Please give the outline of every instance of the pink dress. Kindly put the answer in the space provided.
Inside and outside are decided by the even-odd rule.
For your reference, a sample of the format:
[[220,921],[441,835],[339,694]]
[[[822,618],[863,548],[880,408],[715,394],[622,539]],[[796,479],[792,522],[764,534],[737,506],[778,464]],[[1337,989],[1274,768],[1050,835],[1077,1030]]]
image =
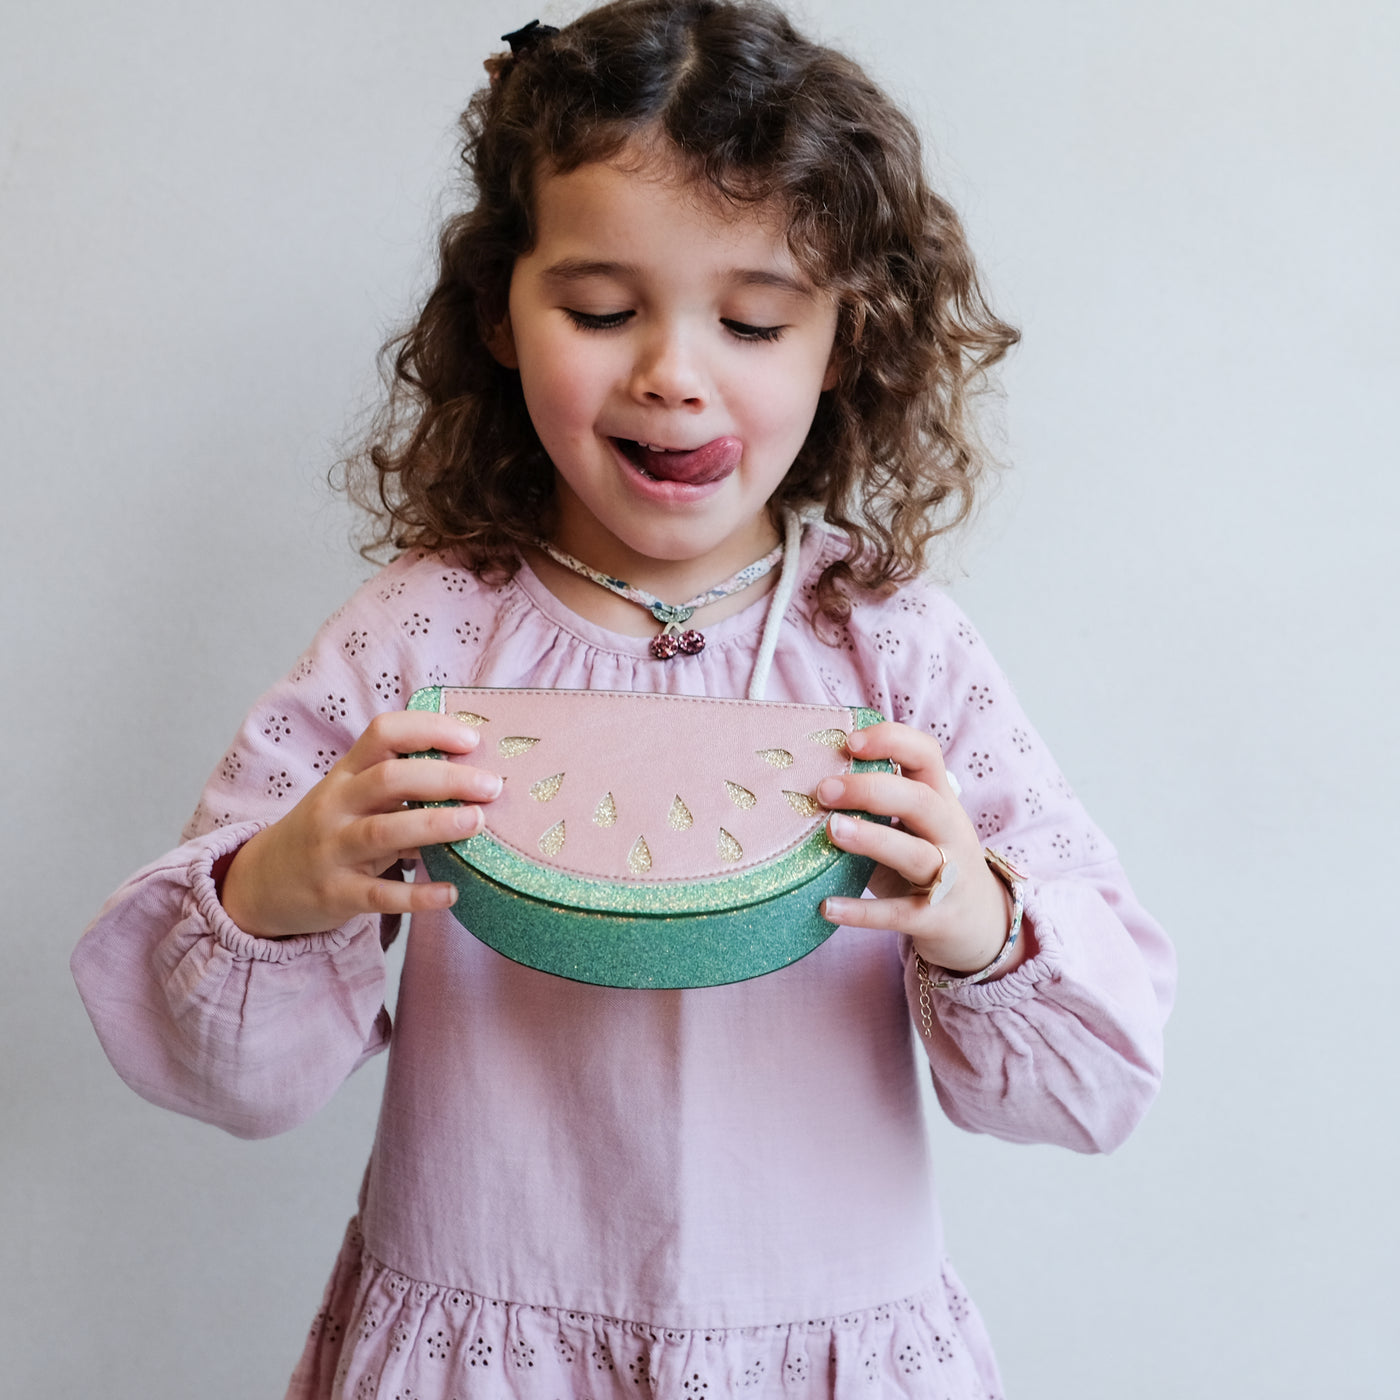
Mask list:
[[396,930],[369,916],[317,935],[273,942],[246,935],[221,910],[210,867],[288,809],[342,755],[376,712],[402,706],[416,687],[446,683],[744,695],[767,600],[709,628],[704,652],[659,664],[642,641],[605,632],[567,611],[526,568],[503,587],[488,586],[441,554],[409,553],[364,586],[324,627],[288,677],[258,702],[207,787],[181,844],[114,894],[75,951],[73,971],[105,1050],[122,1077],[145,1098],[251,1138],[285,1131],[314,1114],[363,1060],[390,1046],[385,1098],[359,1205],[287,1395],[411,1400],[593,1400],[652,1395],[696,1400],[728,1395],[996,1397],[1000,1386],[985,1331],[946,1258],[934,1194],[913,1044],[920,1038],[944,1113],[967,1129],[1087,1151],[1108,1151],[1124,1139],[1155,1096],[1173,975],[1171,947],[1135,899],[1109,845],[1071,793],[974,630],[945,596],[924,583],[858,606],[838,646],[820,643],[810,625],[815,575],[835,544],[809,529],[800,588],[786,615],[766,698],[867,704],[938,736],[980,834],[1032,872],[1025,914],[1036,955],[1000,982],[934,994],[931,1036],[921,1032],[911,957],[895,936],[843,928],[798,964],[744,984],[689,991],[627,991],[575,984],[506,961],[441,914],[412,921],[393,1026],[384,1005],[385,948]]

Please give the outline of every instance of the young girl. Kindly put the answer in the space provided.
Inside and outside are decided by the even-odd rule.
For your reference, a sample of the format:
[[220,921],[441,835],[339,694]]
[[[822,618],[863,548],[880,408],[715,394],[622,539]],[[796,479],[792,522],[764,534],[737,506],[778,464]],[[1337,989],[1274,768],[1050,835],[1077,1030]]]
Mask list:
[[[730,1394],[994,1397],[1000,1390],[987,1336],[942,1249],[917,1078],[930,1066],[943,1111],[965,1129],[1100,1152],[1121,1143],[1155,1095],[1172,956],[967,621],[918,574],[926,544],[967,511],[978,467],[967,396],[1016,337],[984,308],[957,218],[925,185],[913,129],[854,64],[801,38],[771,7],[706,0],[620,0],[565,27],[520,30],[463,119],[476,204],[444,230],[438,284],[398,351],[391,400],[355,486],[400,554],[327,623],[287,678],[258,702],[210,781],[181,845],[115,894],[75,952],[74,971],[107,1054],[138,1093],[247,1137],[281,1132],[314,1114],[358,1064],[390,1044],[384,952],[411,913],[382,1114],[359,1205],[289,1394],[296,1397],[713,1397]],[[480,736],[452,718],[403,710],[415,687],[442,684],[651,692],[875,706],[893,720],[851,736],[850,753],[899,767],[821,784],[833,843],[879,861],[870,899],[825,902],[835,933],[811,955],[767,977],[690,991],[632,991],[574,983],[506,961],[454,922],[451,887],[427,879],[417,849],[480,832],[501,784],[470,760]],[[662,637],[643,594],[695,610]],[[455,756],[449,764],[399,757],[432,747]],[[839,815],[838,808],[895,818],[888,826]]]

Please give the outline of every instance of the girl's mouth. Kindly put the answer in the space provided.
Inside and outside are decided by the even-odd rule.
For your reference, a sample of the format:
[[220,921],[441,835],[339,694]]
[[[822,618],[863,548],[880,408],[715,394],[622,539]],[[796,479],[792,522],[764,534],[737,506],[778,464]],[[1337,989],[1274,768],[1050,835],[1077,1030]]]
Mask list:
[[729,475],[739,464],[743,449],[742,441],[732,435],[717,438],[694,449],[670,449],[639,441],[619,438],[612,439],[619,451],[644,478],[693,486],[709,485]]

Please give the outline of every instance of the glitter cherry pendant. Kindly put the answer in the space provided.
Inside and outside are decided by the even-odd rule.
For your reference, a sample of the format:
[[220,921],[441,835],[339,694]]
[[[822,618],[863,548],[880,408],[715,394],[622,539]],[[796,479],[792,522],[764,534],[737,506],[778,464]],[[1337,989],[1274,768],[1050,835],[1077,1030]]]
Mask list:
[[695,655],[704,650],[706,642],[702,633],[694,629],[688,629],[682,632],[665,631],[651,641],[650,648],[653,657],[662,660],[669,660],[678,654]]

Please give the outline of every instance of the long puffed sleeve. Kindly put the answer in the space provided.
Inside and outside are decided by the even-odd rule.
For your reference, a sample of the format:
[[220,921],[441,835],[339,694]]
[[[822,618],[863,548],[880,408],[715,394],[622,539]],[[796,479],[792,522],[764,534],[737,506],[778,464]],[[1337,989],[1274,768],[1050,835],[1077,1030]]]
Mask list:
[[72,956],[72,970],[100,1041],[112,1064],[131,1087],[152,1102],[215,1124],[240,1137],[264,1137],[286,1130],[314,1114],[359,1064],[387,1044],[389,1024],[382,1002],[386,968],[378,919],[364,918],[333,932],[282,940],[255,938],[233,925],[219,904],[211,868],[259,829],[256,823],[239,823],[188,843],[136,875],[110,898]]
[[937,1094],[947,1116],[959,1126],[1014,1141],[1054,1143],[1085,1152],[1108,1152],[1125,1140],[1155,1098],[1162,1070],[1162,1026],[1170,1004],[1173,964],[1170,948],[1158,927],[1136,903],[1116,862],[1106,862],[1053,879],[1029,881],[1026,903],[1026,936],[1034,940],[1035,956],[1001,980],[921,995],[915,959],[906,948],[906,985],[932,1065]]
[[1110,1151],[1124,1140],[1151,1104],[1161,1079],[1163,1028],[1175,989],[1175,956],[1162,930],[1139,904],[1108,841],[1087,814],[1027,718],[976,630],[950,600],[928,585],[914,584],[887,600],[856,607],[849,626],[847,655],[874,703],[899,720],[935,734],[980,837],[1028,873],[1024,930],[1033,956],[1002,980],[943,991],[921,989],[913,954],[905,940],[906,989],[943,1109],[957,1125],[1014,1141],[1054,1143],[1082,1151]]
[[384,1007],[385,953],[398,922],[365,915],[336,930],[278,941],[253,936],[233,925],[219,902],[214,869],[261,828],[280,818],[344,754],[375,713],[404,704],[407,633],[398,614],[384,607],[396,588],[393,568],[362,590],[325,626],[289,676],[261,697],[208,782],[181,846],[135,875],[108,901],[73,953],[72,971],[102,1045],[117,1071],[142,1097],[250,1138],[287,1130],[315,1113],[353,1069],[388,1043],[389,1017]]

